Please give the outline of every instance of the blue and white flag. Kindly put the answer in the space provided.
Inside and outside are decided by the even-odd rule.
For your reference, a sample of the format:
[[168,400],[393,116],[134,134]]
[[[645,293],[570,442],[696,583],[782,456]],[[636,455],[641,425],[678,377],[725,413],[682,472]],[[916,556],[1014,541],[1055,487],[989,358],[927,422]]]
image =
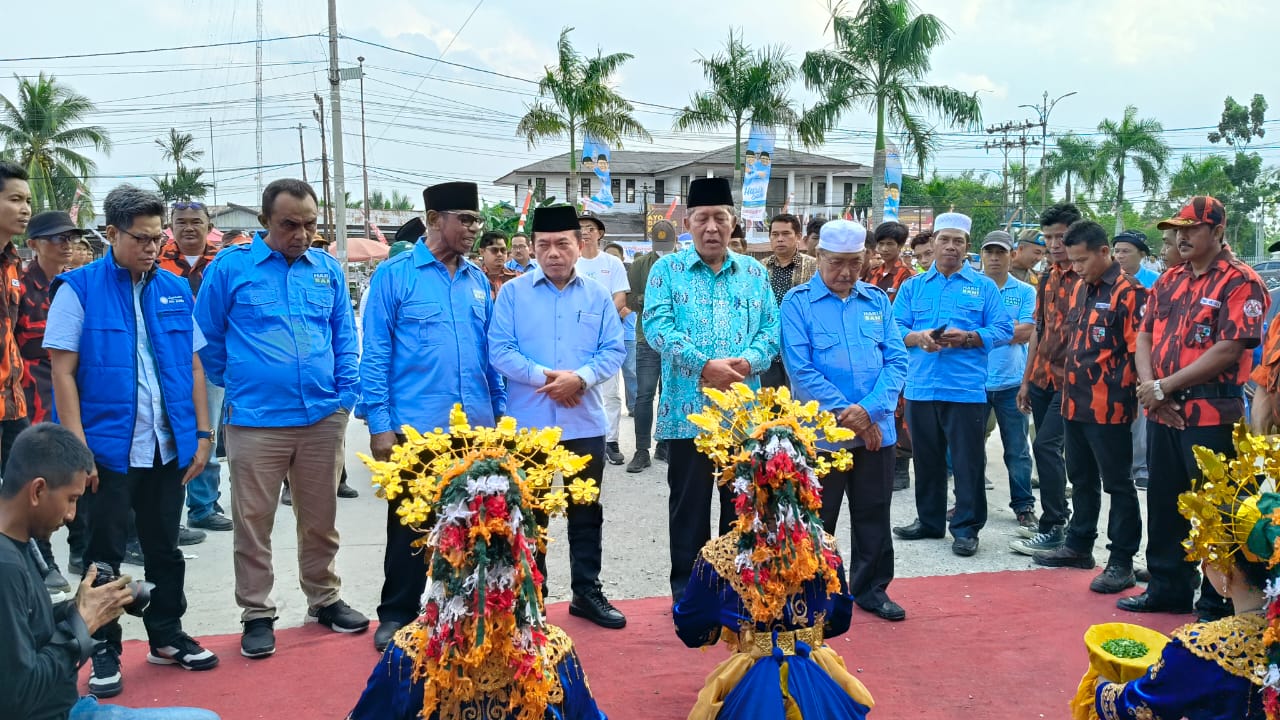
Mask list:
[[744,161],[744,172],[742,196],[742,221],[755,222],[764,220],[766,199],[771,172],[772,155],[775,149],[775,134],[773,128],[759,126],[753,123],[750,130]]
[[886,144],[886,158],[884,176],[884,196],[882,222],[899,221],[899,208],[902,180],[902,170],[901,159],[898,149],[891,143]]

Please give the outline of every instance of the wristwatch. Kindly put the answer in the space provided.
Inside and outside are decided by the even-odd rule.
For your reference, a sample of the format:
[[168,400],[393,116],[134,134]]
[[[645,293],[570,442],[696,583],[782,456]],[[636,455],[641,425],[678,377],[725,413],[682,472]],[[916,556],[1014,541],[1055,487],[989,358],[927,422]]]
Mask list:
[[210,431],[202,430],[198,430],[196,434],[198,440],[213,440],[213,433]]
[[1161,386],[1161,380],[1155,379],[1153,386],[1153,391],[1156,401],[1165,401],[1165,394]]

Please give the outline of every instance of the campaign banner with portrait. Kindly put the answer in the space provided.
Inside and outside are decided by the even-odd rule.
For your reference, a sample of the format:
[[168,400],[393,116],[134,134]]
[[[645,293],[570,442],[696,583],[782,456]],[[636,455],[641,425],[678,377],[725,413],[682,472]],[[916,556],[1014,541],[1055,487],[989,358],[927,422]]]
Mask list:
[[600,141],[590,134],[584,136],[581,168],[583,172],[589,170],[593,171],[599,183],[599,191],[583,199],[584,209],[595,212],[605,212],[613,209],[614,199],[612,195],[610,166],[609,168],[610,151],[606,143]]
[[887,143],[884,177],[884,197],[882,222],[899,221],[899,208],[902,180],[902,172],[901,157],[897,148],[891,143]]
[[772,155],[775,149],[775,134],[772,127],[759,126],[753,123],[750,130],[743,164],[744,170],[741,217],[744,222],[762,222],[765,214],[765,206],[771,171]]

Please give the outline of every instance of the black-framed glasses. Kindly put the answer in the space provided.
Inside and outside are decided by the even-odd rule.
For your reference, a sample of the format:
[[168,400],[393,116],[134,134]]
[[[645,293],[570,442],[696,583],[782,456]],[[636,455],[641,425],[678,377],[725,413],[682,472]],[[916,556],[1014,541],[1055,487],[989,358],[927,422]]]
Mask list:
[[153,236],[140,236],[121,228],[117,228],[118,232],[125,234],[144,245],[150,244],[163,245],[167,238],[164,234]]
[[195,201],[180,201],[178,202],[174,202],[171,206],[171,210],[186,210],[190,209],[197,210],[207,210],[207,207],[204,203]]
[[80,233],[72,232],[66,232],[57,235],[33,238],[56,244],[68,244],[77,242],[83,237]]
[[483,217],[474,213],[463,211],[444,211],[444,213],[455,216],[461,224],[468,226],[483,227],[485,222]]

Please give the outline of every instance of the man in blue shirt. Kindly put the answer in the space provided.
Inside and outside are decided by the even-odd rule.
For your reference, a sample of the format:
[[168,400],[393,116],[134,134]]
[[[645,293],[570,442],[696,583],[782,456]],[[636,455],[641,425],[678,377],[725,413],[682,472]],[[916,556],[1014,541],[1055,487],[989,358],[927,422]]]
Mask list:
[[[91,448],[98,469],[88,480],[91,510],[84,564],[105,563],[117,573],[124,555],[131,510],[136,518],[136,531],[145,559],[146,579],[155,585],[143,619],[150,644],[149,662],[205,671],[218,665],[218,658],[183,632],[185,561],[178,544],[178,525],[185,496],[185,484],[204,470],[212,449],[204,370],[197,354],[206,342],[192,320],[192,293],[186,280],[156,268],[166,207],[159,196],[125,184],[112,190],[103,202],[110,248],[104,258],[55,278],[43,346],[50,350],[56,419]],[[122,632],[118,620],[99,629],[88,690],[100,698],[117,696],[123,689],[119,660]]]
[[[735,225],[732,194],[727,178],[698,178],[689,185],[685,225],[692,235],[693,247],[659,258],[650,272],[642,321],[646,339],[662,357],[662,391],[659,403],[657,438],[668,441],[669,541],[672,565],[670,578],[673,600],[681,598],[698,552],[710,538],[711,497],[715,486],[716,469],[711,460],[697,451],[693,440],[700,432],[687,416],[700,411],[708,401],[701,391],[703,385],[724,389],[739,381],[758,388],[758,375],[769,367],[779,348],[779,320],[767,273],[762,264],[748,256],[728,253],[728,239]],[[720,487],[719,534],[727,533],[735,516],[729,488]]]
[[1020,526],[1035,531],[1038,527],[1031,481],[1032,462],[1028,437],[1029,419],[1019,409],[1016,402],[1028,356],[1027,344],[1034,328],[1035,288],[1011,275],[1012,237],[1006,232],[998,230],[986,234],[981,247],[984,274],[996,283],[1002,303],[1014,324],[1013,337],[1009,342],[996,344],[988,354],[987,398],[1000,432],[1010,489],[1010,505]]
[[[423,192],[426,211],[426,237],[418,239],[412,250],[381,264],[371,278],[363,321],[363,352],[360,364],[360,383],[363,413],[369,426],[371,455],[380,460],[389,460],[394,445],[405,440],[400,428],[407,425],[424,432],[447,425],[452,405],[459,402],[474,425],[491,427],[503,413],[505,396],[499,376],[489,365],[487,337],[492,310],[490,284],[483,270],[464,259],[483,225],[475,183],[453,182],[431,186]],[[374,638],[376,649],[383,651],[397,630],[417,617],[426,579],[427,557],[410,545],[420,536],[401,522],[398,503],[388,503],[386,524],[387,544],[384,559],[384,580],[378,614],[380,624]]]
[[978,551],[978,533],[986,522],[984,429],[987,410],[986,383],[989,350],[1012,339],[1014,326],[994,282],[966,264],[971,219],[959,213],[944,213],[935,220],[933,242],[935,263],[929,271],[905,281],[894,304],[895,317],[903,333],[910,360],[905,390],[907,423],[912,437],[918,519],[909,526],[894,528],[894,534],[902,539],[943,538],[946,532],[947,456],[949,450],[955,477],[956,508],[950,524],[955,554],[970,557]]
[[531,246],[528,236],[522,232],[518,232],[511,237],[509,250],[510,258],[505,265],[506,269],[518,274],[522,274],[536,268],[537,264],[531,257]]
[[[490,361],[508,382],[508,414],[524,427],[561,427],[562,444],[568,451],[591,458],[582,476],[602,483],[608,426],[600,388],[619,373],[626,353],[616,305],[610,291],[575,268],[585,242],[574,207],[556,204],[536,209],[533,219],[534,250],[538,267],[505,284],[499,292],[489,336]],[[605,598],[599,579],[601,567],[603,512],[600,502],[588,505],[570,504],[568,514],[572,599],[568,612],[610,629],[624,628],[627,619]],[[538,564],[545,577],[545,554],[538,554]]]
[[835,532],[844,494],[849,495],[851,531],[849,589],[859,607],[891,622],[905,619],[905,610],[886,595],[893,576],[894,555],[890,530],[890,511],[897,442],[894,413],[907,370],[907,356],[887,292],[859,279],[865,259],[866,228],[855,222],[835,219],[821,226],[816,275],[808,282],[789,291],[781,304],[783,358],[795,398],[802,401],[817,400],[822,410],[834,413],[842,425],[858,434],[850,444],[855,461],[850,471],[833,470],[823,479],[822,518],[827,533]]
[[226,443],[232,479],[235,592],[244,624],[240,651],[248,658],[267,657],[275,652],[271,533],[283,480],[288,476],[297,523],[299,576],[309,609],[307,619],[339,632],[363,632],[369,620],[342,601],[334,563],[340,540],[336,527],[336,493],[345,457],[345,432],[348,418],[358,399],[358,344],[349,294],[341,265],[329,254],[309,246],[316,227],[317,205],[314,189],[302,181],[282,178],[264,189],[260,219],[267,232],[256,234],[251,244],[222,251],[207,271],[195,314],[209,344],[200,354],[213,381],[225,388]]

